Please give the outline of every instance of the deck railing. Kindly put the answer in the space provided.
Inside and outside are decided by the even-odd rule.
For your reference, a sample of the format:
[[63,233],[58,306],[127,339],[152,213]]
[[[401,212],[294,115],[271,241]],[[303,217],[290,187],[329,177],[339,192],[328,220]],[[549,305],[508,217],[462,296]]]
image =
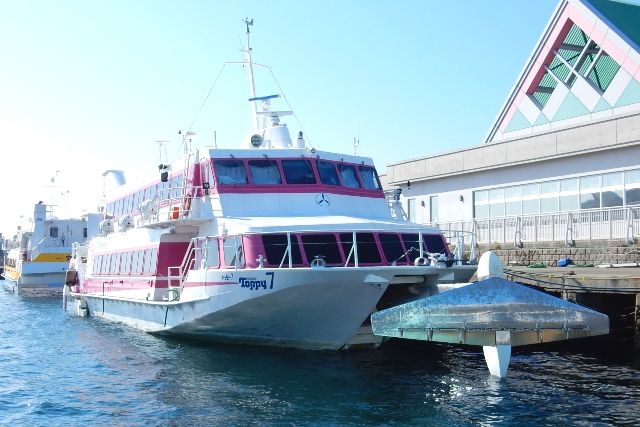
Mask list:
[[[502,218],[480,219],[461,221],[439,222],[433,224],[441,229],[446,234],[454,230],[463,230],[475,236],[477,243],[505,243],[520,246],[525,242],[563,242],[570,247],[577,241],[623,239],[630,243],[640,236],[640,206],[634,207],[585,210],[557,213],[513,216]],[[471,235],[464,237],[466,245],[471,243]]]

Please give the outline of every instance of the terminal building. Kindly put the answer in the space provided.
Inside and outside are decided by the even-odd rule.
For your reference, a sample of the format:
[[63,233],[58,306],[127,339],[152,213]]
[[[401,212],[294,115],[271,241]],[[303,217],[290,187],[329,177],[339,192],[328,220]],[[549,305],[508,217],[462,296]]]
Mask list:
[[622,1],[604,0],[561,0],[554,12],[484,140],[468,148],[389,164],[384,178],[386,190],[401,200],[405,216],[414,222],[439,225],[443,230],[460,230],[473,231],[478,243],[545,241],[563,241],[570,245],[581,239],[625,239],[631,242],[640,235],[640,6]]

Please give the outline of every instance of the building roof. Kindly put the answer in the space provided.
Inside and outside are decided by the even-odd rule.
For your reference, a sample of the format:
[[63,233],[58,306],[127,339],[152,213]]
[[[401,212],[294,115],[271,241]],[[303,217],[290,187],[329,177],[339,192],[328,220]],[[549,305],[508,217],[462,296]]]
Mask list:
[[612,0],[588,0],[589,3],[604,17],[631,40],[637,47],[640,46],[640,6],[629,2]]
[[640,5],[615,0],[561,0],[494,122],[484,142],[491,143],[525,136],[569,125],[640,110],[640,9]]

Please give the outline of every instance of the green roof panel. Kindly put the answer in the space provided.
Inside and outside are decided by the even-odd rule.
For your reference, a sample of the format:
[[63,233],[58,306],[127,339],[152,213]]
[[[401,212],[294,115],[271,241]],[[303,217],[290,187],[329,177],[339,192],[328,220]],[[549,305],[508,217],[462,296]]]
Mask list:
[[632,41],[636,44],[636,48],[640,46],[640,25],[637,24],[640,22],[640,6],[634,4],[621,1],[607,0],[587,0],[597,11],[606,18],[627,36]]

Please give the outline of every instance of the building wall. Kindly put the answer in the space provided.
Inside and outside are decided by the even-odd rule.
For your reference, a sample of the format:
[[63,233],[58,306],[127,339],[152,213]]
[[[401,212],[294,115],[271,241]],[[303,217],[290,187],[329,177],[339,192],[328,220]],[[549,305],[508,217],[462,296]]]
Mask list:
[[543,134],[412,160],[388,166],[388,172],[385,181],[388,188],[403,188],[402,199],[405,210],[409,209],[409,199],[413,199],[412,205],[411,220],[422,223],[435,222],[430,213],[430,196],[438,196],[438,221],[453,221],[473,218],[473,190],[540,181],[636,168],[640,168],[640,113],[632,115],[612,118],[585,125],[574,126]]

